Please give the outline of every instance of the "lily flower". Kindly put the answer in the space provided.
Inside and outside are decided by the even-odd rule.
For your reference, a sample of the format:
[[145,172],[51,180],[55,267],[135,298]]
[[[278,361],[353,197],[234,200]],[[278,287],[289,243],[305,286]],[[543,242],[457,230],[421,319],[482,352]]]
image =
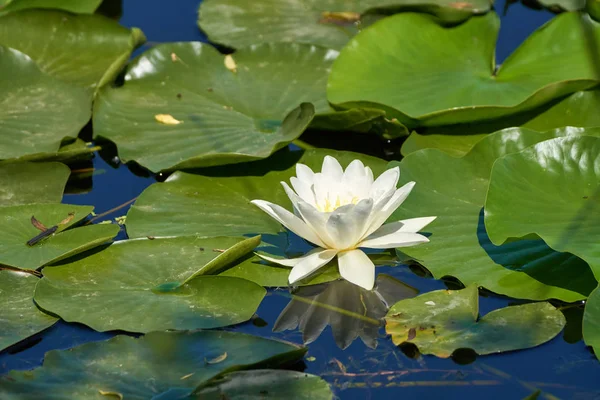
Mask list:
[[290,182],[294,190],[285,182],[280,182],[293,205],[294,214],[278,205],[262,200],[252,200],[254,204],[288,229],[318,247],[296,259],[278,259],[260,255],[265,260],[293,268],[289,276],[289,283],[293,284],[309,276],[337,256],[340,275],[348,281],[368,290],[373,288],[375,280],[375,265],[360,248],[382,249],[404,247],[429,242],[428,238],[417,233],[437,217],[416,218],[383,224],[408,196],[415,184],[410,182],[397,189],[400,172],[398,167],[387,170],[374,180],[372,170],[359,160],[352,161],[344,171],[339,162],[331,156],[325,156],[320,174],[316,173],[304,164],[296,164],[296,177],[292,177]]

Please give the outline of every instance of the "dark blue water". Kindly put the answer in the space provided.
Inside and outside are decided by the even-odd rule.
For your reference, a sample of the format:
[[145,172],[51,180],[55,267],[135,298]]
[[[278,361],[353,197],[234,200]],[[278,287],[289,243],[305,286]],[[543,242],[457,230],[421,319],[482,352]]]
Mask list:
[[[600,386],[596,380],[600,375],[600,364],[580,339],[579,322],[576,317],[566,338],[561,335],[548,343],[533,349],[476,358],[467,355],[456,360],[424,356],[416,359],[410,358],[392,344],[382,330],[378,347],[374,350],[366,347],[359,339],[344,351],[336,346],[329,327],[309,348],[306,371],[321,376],[332,384],[337,396],[343,399],[393,399],[432,398],[458,399],[471,398],[502,399],[521,399],[537,389],[543,390],[542,399],[600,399]],[[145,32],[151,45],[162,42],[206,40],[196,26],[198,0],[180,0],[168,2],[157,0],[124,0],[121,23],[127,27],[138,26]],[[96,172],[91,179],[93,184],[88,193],[64,195],[63,203],[95,205],[97,214],[104,213],[135,198],[148,186],[157,180],[153,177],[136,176],[127,166],[109,164],[97,155],[92,162]],[[82,343],[109,338],[111,334],[95,332],[85,327],[61,322],[29,342],[32,347],[0,353],[0,374],[12,369],[29,369],[40,365],[45,352],[52,349],[66,349]],[[497,46],[497,61],[501,62],[533,31],[551,17],[549,13],[531,10],[518,4],[512,5],[502,20],[503,25]],[[297,331],[272,333],[273,322],[289,301],[282,291],[269,292],[257,314],[268,323],[261,327],[250,322],[230,329],[300,343],[303,335]],[[446,287],[442,282],[420,277],[413,273],[406,266],[378,268],[378,272],[385,272],[424,292]],[[480,314],[484,314],[494,309],[506,306],[511,301],[498,297],[482,297]],[[99,220],[126,215],[127,206],[102,216]],[[501,2],[495,6],[501,11],[505,5]],[[112,155],[103,155],[110,161]],[[119,238],[126,238],[123,231]]]

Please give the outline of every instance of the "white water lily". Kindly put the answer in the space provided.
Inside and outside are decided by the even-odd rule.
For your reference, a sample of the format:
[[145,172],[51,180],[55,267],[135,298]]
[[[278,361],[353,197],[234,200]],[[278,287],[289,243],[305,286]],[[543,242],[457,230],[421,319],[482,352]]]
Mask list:
[[344,171],[339,162],[331,156],[325,156],[320,174],[313,172],[307,165],[296,164],[296,177],[291,178],[292,191],[286,182],[281,182],[294,207],[294,214],[278,205],[262,200],[252,200],[254,204],[291,231],[318,247],[301,257],[293,259],[278,259],[260,255],[266,260],[293,268],[289,276],[289,283],[293,284],[307,277],[326,264],[337,255],[340,275],[345,279],[368,290],[372,290],[375,279],[375,265],[360,248],[384,249],[410,246],[428,242],[428,238],[417,233],[437,217],[427,217],[410,219],[383,224],[408,196],[415,184],[410,182],[396,190],[400,172],[398,167],[387,170],[374,180],[372,170],[359,160],[352,161]]

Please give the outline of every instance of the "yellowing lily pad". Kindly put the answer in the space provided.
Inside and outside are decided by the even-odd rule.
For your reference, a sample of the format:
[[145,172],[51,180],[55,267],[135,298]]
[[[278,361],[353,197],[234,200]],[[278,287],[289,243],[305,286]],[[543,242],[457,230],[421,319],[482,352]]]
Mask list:
[[[0,45],[14,48],[26,54],[34,60],[42,71],[51,76],[80,86],[96,88],[112,82],[126,64],[133,50],[146,40],[143,34],[138,28],[128,29],[120,25],[115,21],[101,15],[76,15],[58,10],[45,10],[33,9],[10,13],[0,18]],[[55,99],[53,103],[61,103]]]
[[524,236],[534,233],[540,237],[551,247],[557,251],[572,253],[589,263],[597,278],[600,278],[600,138],[586,136],[557,138],[539,143],[518,153],[508,155],[497,160],[492,169],[489,188],[485,205],[485,224],[490,238],[494,244],[500,245],[510,238]]
[[465,2],[453,0],[329,0],[325,1],[313,0],[257,0],[250,2],[243,0],[204,0],[200,6],[198,23],[201,29],[206,32],[211,41],[237,48],[258,43],[287,42],[308,43],[337,49],[341,49],[362,26],[361,19],[363,15],[368,17],[379,12],[384,14],[409,10],[429,13],[444,21],[457,22],[465,20],[474,14],[484,13],[490,10],[491,3],[485,0],[477,0]]
[[586,14],[576,13],[562,13],[531,35],[501,66],[497,66],[494,59],[495,46],[499,28],[499,19],[493,11],[481,16],[475,16],[459,26],[443,27],[432,18],[423,14],[407,13],[397,14],[379,21],[361,32],[342,50],[332,69],[328,84],[328,100],[339,107],[378,107],[387,111],[389,119],[394,117],[410,128],[475,122],[508,116],[531,109],[568,94],[596,86],[598,79],[593,63],[589,62],[587,32],[596,40],[600,40],[600,25]]
[[12,345],[53,325],[58,319],[41,312],[35,305],[33,301],[33,294],[35,286],[40,279],[30,274],[14,271],[0,270],[0,303],[2,306],[0,309],[0,325],[2,328],[0,331],[0,351]]
[[32,203],[61,203],[64,190],[71,171],[66,165],[54,162],[50,163],[26,163],[12,163],[0,164],[0,207],[5,206],[11,206]]
[[[54,350],[46,353],[43,366],[30,371],[15,371],[0,377],[0,398],[7,400],[42,399],[54,400],[122,397],[129,400],[148,400],[174,389],[185,389],[191,391],[225,372],[254,368],[260,363],[275,367],[300,359],[307,350],[292,344],[234,332],[216,331],[196,331],[192,332],[152,332],[139,338],[135,338],[121,335],[106,341],[90,343],[68,350]],[[226,352],[230,355],[223,362],[216,364],[206,364],[205,360]]]
[[407,342],[415,344],[422,354],[431,354],[445,358],[451,356],[455,349],[468,348],[482,355],[528,348],[540,345],[554,338],[564,328],[566,321],[562,313],[549,303],[534,303],[497,309],[478,319],[478,293],[477,286],[471,286],[461,290],[439,290],[423,294],[414,298],[402,300],[391,307],[386,317],[386,332],[392,336],[393,342],[397,345]]
[[265,294],[265,289],[255,283],[237,278],[205,275],[216,273],[250,251],[260,242],[259,238],[246,239],[226,237],[205,239],[194,237],[142,239],[115,242],[105,249],[68,264],[44,269],[44,276],[36,288],[35,301],[42,309],[60,317],[66,321],[83,323],[98,331],[124,330],[134,332],[148,332],[156,330],[214,328],[243,322],[251,318]]
[[[26,156],[33,156],[40,153],[57,153],[65,137],[75,138],[81,129],[89,120],[91,113],[91,95],[85,90],[44,74],[28,56],[16,50],[0,46],[0,159],[22,158]],[[0,17],[0,32],[4,26]]]
[[595,286],[595,280],[587,263],[574,255],[555,251],[539,239],[532,238],[513,241],[497,246],[490,241],[484,223],[483,210],[493,163],[502,156],[520,151],[539,142],[559,136],[570,135],[598,134],[597,130],[567,128],[545,133],[530,132],[515,128],[498,132],[483,139],[464,157],[456,158],[435,149],[427,149],[411,153],[400,164],[401,171],[400,182],[416,181],[416,186],[398,211],[392,215],[391,220],[407,219],[419,215],[437,215],[437,219],[427,227],[430,242],[418,246],[403,248],[403,252],[423,265],[438,279],[447,276],[457,277],[464,285],[477,284],[497,293],[517,298],[540,300],[556,298],[569,302],[584,299]]

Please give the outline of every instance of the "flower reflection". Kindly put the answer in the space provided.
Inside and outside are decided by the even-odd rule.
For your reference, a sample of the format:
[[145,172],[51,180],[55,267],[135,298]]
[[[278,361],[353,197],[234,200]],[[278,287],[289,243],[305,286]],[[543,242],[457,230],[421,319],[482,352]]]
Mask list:
[[328,324],[331,327],[335,342],[341,349],[345,349],[358,337],[370,348],[376,348],[379,330],[383,323],[382,319],[390,306],[403,299],[413,297],[418,294],[418,290],[388,275],[381,274],[377,277],[375,290],[370,291],[344,280],[340,280],[318,285],[301,287],[292,293],[292,299],[279,316],[274,326],[273,331],[278,332],[299,328],[302,333],[305,344],[315,341],[321,334]]

